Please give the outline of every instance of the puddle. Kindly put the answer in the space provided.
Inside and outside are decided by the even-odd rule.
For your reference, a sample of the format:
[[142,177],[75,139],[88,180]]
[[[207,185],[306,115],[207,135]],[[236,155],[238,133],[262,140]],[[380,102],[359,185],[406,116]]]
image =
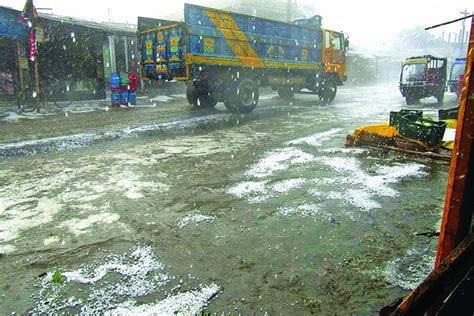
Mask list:
[[227,193],[235,196],[238,198],[244,199],[251,203],[259,203],[264,201],[270,197],[268,194],[269,193],[266,187],[266,183],[269,181],[261,181],[259,182],[250,181],[244,182],[238,184],[231,188],[227,189]]
[[286,170],[293,165],[304,164],[312,161],[316,158],[314,156],[303,151],[299,149],[289,147],[289,148],[280,149],[266,154],[264,158],[262,159],[248,171],[246,172],[246,176],[258,178],[267,177],[272,175],[276,172]]
[[304,218],[309,217],[316,217],[321,214],[321,210],[320,206],[313,204],[305,204],[300,206],[292,207],[281,207],[277,210],[279,215],[283,217],[291,217],[296,216]]
[[425,248],[421,249],[419,248],[415,248],[407,251],[406,255],[389,262],[383,271],[382,274],[388,282],[394,286],[400,287],[406,290],[412,290],[415,288],[432,272],[435,259],[435,253],[429,254],[429,251]]
[[[75,270],[61,272],[64,279],[62,283],[53,282],[53,271],[49,272],[40,282],[38,292],[34,297],[36,302],[33,312],[39,314],[53,314],[76,311],[82,314],[105,314],[109,315],[126,314],[156,314],[171,315],[176,313],[190,315],[200,312],[205,305],[221,290],[216,284],[203,285],[197,289],[181,290],[185,285],[182,280],[165,272],[166,268],[165,264],[159,261],[153,249],[148,246],[139,246],[127,253],[120,255],[110,253],[103,259],[82,266]],[[138,299],[151,295],[164,297],[153,303],[139,303]],[[189,275],[190,280],[195,278]]]
[[310,145],[316,147],[320,147],[327,141],[338,135],[342,130],[343,129],[338,128],[334,128],[327,131],[321,133],[317,133],[310,136],[301,138],[288,142],[288,145],[296,145],[305,144]]
[[272,186],[271,190],[278,193],[285,193],[290,191],[291,190],[299,188],[303,186],[307,181],[308,180],[301,178],[297,178],[299,179],[292,179],[281,181],[276,183]]
[[200,223],[209,223],[215,220],[217,218],[214,216],[206,215],[197,213],[195,214],[191,214],[186,216],[179,221],[178,225],[180,229],[182,229],[193,224],[195,224],[195,226]]

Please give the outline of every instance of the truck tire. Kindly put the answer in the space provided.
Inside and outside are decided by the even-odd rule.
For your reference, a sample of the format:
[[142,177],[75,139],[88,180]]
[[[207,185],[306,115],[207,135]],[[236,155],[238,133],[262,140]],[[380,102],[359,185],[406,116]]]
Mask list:
[[188,103],[194,108],[192,109],[197,109],[214,108],[217,103],[211,94],[207,92],[207,93],[198,89],[192,85],[188,85],[186,91],[186,96]]
[[330,78],[327,78],[323,79],[319,93],[319,97],[321,101],[325,104],[331,103],[334,99],[336,95],[337,91],[337,86],[335,82],[335,81]]
[[406,96],[406,104],[408,105],[412,105],[418,103],[419,103],[419,99],[416,97],[412,95],[408,94]]
[[294,96],[295,93],[294,92],[290,87],[280,87],[279,89],[278,87],[278,92],[279,98],[286,100],[291,100]]
[[442,104],[444,100],[444,92],[445,91],[441,92],[435,96],[437,100],[438,105],[439,104]]
[[228,110],[234,113],[239,113],[243,114],[252,112],[258,104],[259,96],[259,92],[257,83],[247,78],[242,79],[237,81],[232,81],[229,87],[229,92],[226,99],[224,103]]

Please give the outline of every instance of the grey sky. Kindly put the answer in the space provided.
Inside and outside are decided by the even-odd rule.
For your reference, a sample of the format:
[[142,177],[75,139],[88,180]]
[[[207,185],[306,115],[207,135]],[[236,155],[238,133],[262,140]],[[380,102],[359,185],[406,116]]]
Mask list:
[[[372,0],[344,1],[318,0],[296,0],[298,4],[309,3],[314,7],[314,12],[323,16],[323,23],[325,27],[337,30],[342,30],[349,34],[352,43],[371,49],[388,47],[395,36],[400,30],[417,26],[428,26],[456,18],[460,16],[459,11],[466,9],[472,12],[474,8],[473,0],[398,0],[394,1]],[[113,22],[123,22],[136,23],[136,16],[161,17],[182,11],[185,2],[205,5],[214,1],[204,0],[175,0],[171,1],[157,0],[153,1],[147,0],[121,1],[113,0],[82,0],[78,1],[66,0],[35,0],[36,7],[43,8],[52,8],[55,14],[70,16],[98,21],[106,21],[110,18],[108,13],[110,8],[110,17]],[[0,0],[0,4],[22,10],[24,0]],[[458,32],[462,24],[458,23],[452,26],[443,28],[446,33],[451,31]],[[441,29],[432,33],[439,34]]]

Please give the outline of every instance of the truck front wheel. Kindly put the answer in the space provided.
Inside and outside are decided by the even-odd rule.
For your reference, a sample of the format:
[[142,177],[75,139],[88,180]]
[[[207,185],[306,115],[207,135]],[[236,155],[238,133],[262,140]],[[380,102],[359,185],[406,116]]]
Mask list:
[[259,97],[259,92],[257,83],[247,78],[243,78],[243,79],[231,82],[229,88],[228,94],[224,103],[227,109],[232,112],[237,113],[249,113],[254,110],[258,103]]
[[189,104],[195,109],[214,108],[217,103],[212,95],[208,92],[199,89],[192,85],[188,85],[186,91],[186,97]]
[[324,79],[323,79],[319,93],[319,97],[320,99],[324,104],[331,103],[334,99],[336,95],[337,91],[337,86],[335,82],[330,78],[326,78]]

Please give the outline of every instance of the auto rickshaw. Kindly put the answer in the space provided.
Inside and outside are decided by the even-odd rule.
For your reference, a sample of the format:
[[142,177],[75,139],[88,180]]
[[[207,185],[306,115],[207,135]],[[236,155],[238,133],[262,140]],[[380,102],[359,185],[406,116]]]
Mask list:
[[447,58],[441,57],[437,57],[430,55],[425,55],[423,56],[411,57],[405,60],[402,65],[402,70],[400,78],[400,85],[399,87],[402,94],[406,99],[407,105],[418,103],[421,98],[424,98],[434,96],[439,104],[443,102],[446,89],[447,65]]
[[453,62],[451,66],[449,79],[448,82],[449,91],[455,93],[458,98],[459,98],[461,90],[461,86],[460,82],[462,82],[466,65],[466,58],[456,58]]

